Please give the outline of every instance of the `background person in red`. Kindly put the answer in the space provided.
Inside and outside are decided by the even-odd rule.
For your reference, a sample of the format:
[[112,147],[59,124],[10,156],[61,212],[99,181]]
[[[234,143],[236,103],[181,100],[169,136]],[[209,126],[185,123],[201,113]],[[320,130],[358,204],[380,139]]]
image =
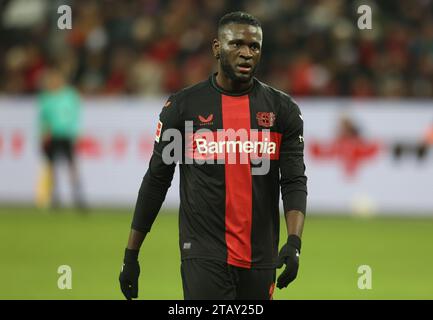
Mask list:
[[[127,299],[137,298],[140,268],[138,261],[139,250],[160,209],[172,180],[176,163],[165,163],[164,153],[170,142],[163,139],[165,130],[176,129],[183,133],[186,121],[193,121],[194,132],[204,126],[215,134],[221,129],[262,133],[262,140],[266,129],[269,133],[269,142],[276,145],[275,151],[266,155],[270,163],[270,168],[266,173],[259,175],[252,174],[256,165],[252,160],[245,163],[232,163],[226,159],[227,149],[215,155],[218,159],[225,158],[225,162],[199,164],[195,162],[189,163],[180,158],[180,201],[179,224],[182,280],[185,299],[272,299],[276,275],[276,267],[286,266],[277,282],[277,287],[284,288],[297,277],[307,193],[304,159],[303,121],[298,107],[289,96],[257,80],[254,75],[261,57],[263,33],[260,22],[251,15],[241,12],[233,12],[221,18],[218,28],[218,38],[213,40],[213,53],[218,62],[218,71],[206,80],[172,95],[161,112],[153,155],[139,192],[123,266],[119,277],[121,289]],[[278,254],[280,222],[279,207],[280,189],[282,195],[288,238]],[[243,147],[236,151],[236,156],[246,152]],[[248,139],[241,143],[252,143],[250,134]]]

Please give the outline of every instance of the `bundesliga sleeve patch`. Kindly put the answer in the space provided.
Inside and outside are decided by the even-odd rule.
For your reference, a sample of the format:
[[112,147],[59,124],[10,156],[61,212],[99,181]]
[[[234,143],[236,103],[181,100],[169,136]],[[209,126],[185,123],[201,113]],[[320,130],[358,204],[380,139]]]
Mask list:
[[160,120],[157,125],[157,127],[155,139],[156,142],[159,143],[162,130],[163,123]]

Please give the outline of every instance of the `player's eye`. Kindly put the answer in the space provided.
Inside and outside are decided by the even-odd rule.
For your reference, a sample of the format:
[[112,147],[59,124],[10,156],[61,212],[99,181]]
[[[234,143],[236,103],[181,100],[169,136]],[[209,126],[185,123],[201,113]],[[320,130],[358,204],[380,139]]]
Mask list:
[[257,44],[253,44],[252,46],[251,44],[251,49],[255,51],[256,51],[260,50],[260,48]]

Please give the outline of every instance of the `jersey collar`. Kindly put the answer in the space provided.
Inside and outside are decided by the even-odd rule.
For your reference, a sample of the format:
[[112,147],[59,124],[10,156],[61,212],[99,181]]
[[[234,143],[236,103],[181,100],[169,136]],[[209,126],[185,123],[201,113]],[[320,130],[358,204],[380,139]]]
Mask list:
[[218,85],[216,81],[216,77],[217,73],[213,73],[209,78],[210,83],[213,88],[222,94],[230,96],[241,96],[245,95],[249,93],[255,88],[256,84],[257,81],[255,77],[253,77],[253,85],[249,88],[248,89],[241,92],[230,92],[225,90],[219,86]]

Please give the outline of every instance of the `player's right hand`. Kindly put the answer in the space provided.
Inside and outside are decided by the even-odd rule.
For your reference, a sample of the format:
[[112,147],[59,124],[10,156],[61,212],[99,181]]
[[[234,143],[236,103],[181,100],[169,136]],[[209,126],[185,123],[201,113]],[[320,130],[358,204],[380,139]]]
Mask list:
[[140,268],[138,260],[138,255],[139,251],[137,250],[125,249],[125,255],[122,268],[120,274],[119,279],[121,290],[123,294],[127,300],[131,300],[138,297],[138,281],[140,272]]

